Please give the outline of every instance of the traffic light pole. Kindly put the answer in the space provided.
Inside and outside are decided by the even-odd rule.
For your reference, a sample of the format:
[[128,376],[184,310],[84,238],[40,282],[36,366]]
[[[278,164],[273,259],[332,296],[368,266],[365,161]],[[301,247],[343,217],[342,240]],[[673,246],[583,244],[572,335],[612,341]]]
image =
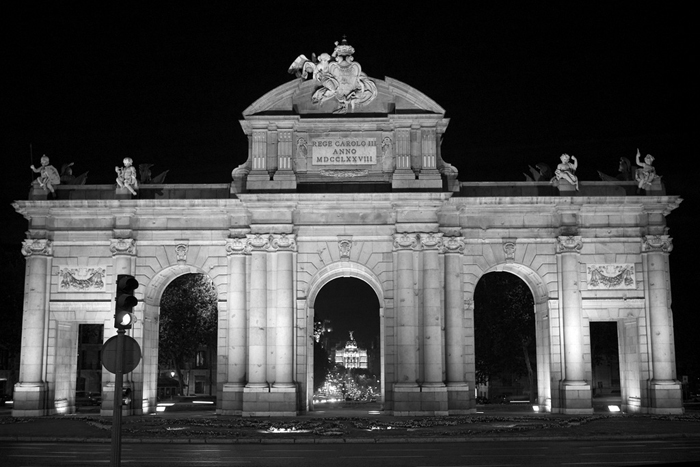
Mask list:
[[112,444],[112,449],[110,467],[119,467],[121,459],[121,432],[122,410],[123,363],[124,355],[125,330],[121,329],[117,331],[116,362],[113,411],[112,436],[111,440]]

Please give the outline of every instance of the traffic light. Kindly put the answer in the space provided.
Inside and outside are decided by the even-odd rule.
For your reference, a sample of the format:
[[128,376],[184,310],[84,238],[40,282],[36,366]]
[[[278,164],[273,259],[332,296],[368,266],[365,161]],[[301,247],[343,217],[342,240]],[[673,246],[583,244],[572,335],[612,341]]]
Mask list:
[[131,275],[118,275],[116,284],[117,284],[115,300],[115,320],[114,325],[116,329],[121,330],[131,329],[136,319],[132,309],[137,305],[138,301],[133,294],[134,291],[139,285],[138,281]]
[[129,406],[131,403],[132,398],[131,397],[131,388],[122,388],[122,405],[125,406]]

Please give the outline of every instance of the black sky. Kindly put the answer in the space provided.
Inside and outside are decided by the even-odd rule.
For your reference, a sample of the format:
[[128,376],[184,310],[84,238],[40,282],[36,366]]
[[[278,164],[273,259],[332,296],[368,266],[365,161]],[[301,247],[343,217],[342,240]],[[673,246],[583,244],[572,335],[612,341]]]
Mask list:
[[6,169],[2,192],[3,243],[19,244],[26,226],[9,204],[13,199],[26,198],[33,175],[28,167],[46,153],[54,166],[73,161],[76,175],[89,170],[88,183],[114,183],[114,168],[127,155],[137,164],[151,162],[154,175],[169,168],[169,183],[229,183],[231,170],[246,160],[247,142],[239,124],[243,110],[262,95],[293,78],[285,70],[299,54],[330,52],[344,34],[356,50],[355,59],[371,78],[393,77],[418,89],[442,106],[451,120],[443,144],[443,158],[460,169],[460,181],[523,180],[528,166],[542,161],[554,166],[563,151],[577,156],[581,180],[598,180],[597,169],[615,175],[619,156],[633,158],[637,148],[653,155],[670,194],[679,194],[686,200],[669,218],[675,249],[671,256],[675,315],[697,325],[691,291],[700,281],[693,235],[697,229],[700,170],[690,136],[697,132],[697,48],[693,10],[670,3],[554,2],[543,6],[540,2],[489,2],[489,6],[473,6],[471,1],[451,8],[432,1],[421,4],[366,2],[196,2],[183,7],[180,2],[24,2],[1,6],[3,87],[2,92],[3,130],[0,142]]

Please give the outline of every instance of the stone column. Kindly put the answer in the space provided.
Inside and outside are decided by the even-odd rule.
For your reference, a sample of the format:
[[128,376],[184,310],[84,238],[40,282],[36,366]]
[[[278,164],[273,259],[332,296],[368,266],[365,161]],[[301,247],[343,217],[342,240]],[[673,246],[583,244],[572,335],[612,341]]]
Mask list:
[[24,298],[24,308],[22,324],[21,347],[19,382],[15,384],[14,393],[13,416],[37,416],[46,415],[46,383],[45,379],[46,331],[48,316],[48,300],[52,254],[52,241],[45,239],[30,239],[24,240],[21,251],[26,258],[26,264]]
[[424,381],[423,386],[444,387],[443,375],[443,309],[441,279],[442,275],[439,266],[438,252],[442,246],[442,233],[420,234],[423,262],[423,286],[424,290],[423,303],[423,351]]
[[414,292],[415,288],[413,254],[413,250],[418,244],[417,234],[404,234],[394,235],[394,247],[397,257],[397,272],[396,331],[398,363],[397,380],[397,386],[412,387],[417,387],[418,373],[418,351],[419,347],[417,331],[417,322],[415,298]]
[[564,405],[563,409],[565,413],[585,413],[592,412],[590,386],[585,380],[586,369],[584,358],[584,348],[581,303],[578,268],[579,264],[579,253],[583,245],[581,236],[558,236],[557,241],[557,252],[559,257],[560,273],[560,305],[563,330],[564,366],[564,379],[562,383],[562,397]]
[[672,313],[670,307],[670,285],[668,269],[668,256],[673,247],[671,238],[666,235],[651,235],[643,237],[642,244],[645,291],[649,321],[649,330],[648,334],[651,346],[651,352],[650,411],[654,413],[683,413],[680,383],[675,378],[675,360]]
[[443,241],[445,256],[445,337],[446,359],[446,381],[448,393],[448,407],[450,414],[463,414],[470,412],[469,385],[465,379],[464,332],[464,326],[462,262],[462,256],[465,246],[463,237],[445,237]]
[[282,234],[273,236],[272,246],[277,252],[278,257],[277,266],[277,289],[275,293],[277,312],[277,329],[276,344],[275,381],[273,388],[285,388],[294,387],[293,376],[293,362],[294,350],[293,345],[294,337],[293,274],[293,252],[296,246],[295,240],[293,235]]
[[267,388],[266,371],[267,362],[266,358],[267,342],[266,330],[267,324],[267,250],[269,246],[268,236],[262,235],[252,235],[248,234],[248,243],[251,253],[250,304],[248,326],[248,360],[247,364],[248,376],[248,383],[246,387],[257,388]]
[[223,415],[240,415],[242,408],[242,394],[246,381],[247,359],[246,361],[247,327],[246,304],[246,258],[249,253],[245,238],[228,238],[226,248],[228,267],[228,321],[226,354],[227,360],[227,378],[223,386],[223,397],[221,408]]

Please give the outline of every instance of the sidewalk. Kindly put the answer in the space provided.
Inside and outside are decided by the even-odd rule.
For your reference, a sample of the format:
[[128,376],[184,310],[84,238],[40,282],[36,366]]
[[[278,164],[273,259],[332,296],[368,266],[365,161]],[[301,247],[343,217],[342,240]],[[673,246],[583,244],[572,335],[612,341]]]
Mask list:
[[[464,416],[424,417],[398,417],[387,415],[371,406],[342,407],[338,404],[311,413],[289,418],[248,418],[215,415],[213,408],[204,410],[192,405],[176,407],[157,414],[122,417],[122,441],[126,443],[310,443],[406,443],[565,439],[625,439],[700,438],[700,405],[688,405],[684,415],[632,415],[597,412],[592,415],[580,416],[534,413],[527,405],[495,405],[477,406],[478,413]],[[0,407],[0,443],[11,441],[72,441],[110,443],[112,417],[101,417],[98,412],[30,418],[12,418],[9,407]]]

